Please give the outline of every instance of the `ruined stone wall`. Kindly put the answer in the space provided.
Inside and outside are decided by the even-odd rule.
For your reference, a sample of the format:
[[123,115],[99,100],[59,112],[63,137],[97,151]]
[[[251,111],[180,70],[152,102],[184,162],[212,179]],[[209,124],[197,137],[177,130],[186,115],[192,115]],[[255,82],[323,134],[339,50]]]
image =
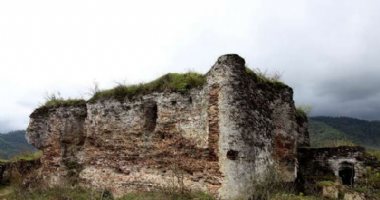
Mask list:
[[134,190],[144,190],[160,186],[165,187],[179,184],[177,179],[181,177],[181,182],[185,187],[197,190],[209,191],[216,194],[220,184],[220,175],[217,160],[210,157],[207,114],[208,110],[207,89],[196,89],[187,94],[174,93],[170,94],[158,93],[144,96],[140,99],[129,102],[119,102],[115,100],[108,100],[88,105],[88,117],[86,121],[87,138],[83,151],[79,156],[84,168],[80,175],[81,179],[92,185],[102,188],[113,186],[112,191],[120,194]]
[[360,147],[342,146],[343,147],[320,148],[300,148],[298,151],[299,163],[298,180],[299,184],[302,188],[300,189],[307,192],[311,192],[312,188],[308,188],[316,185],[320,181],[329,181],[336,182],[342,185],[342,179],[340,176],[339,171],[347,164],[351,166],[354,174],[353,180],[353,184],[362,177],[363,173],[365,170],[365,166],[367,166],[367,159],[364,148]]
[[43,180],[51,184],[56,185],[61,184],[74,171],[69,168],[77,162],[76,154],[82,149],[85,137],[84,122],[87,115],[86,105],[84,104],[73,107],[60,107],[47,110],[43,109],[38,109],[31,115],[27,138],[29,143],[33,145],[37,148],[43,151],[41,159],[40,158],[43,168],[40,168],[38,173]]
[[184,187],[208,192],[223,199],[248,198],[250,193],[254,192],[253,183],[263,178],[268,168],[274,168],[286,182],[292,181],[296,178],[297,147],[304,122],[300,123],[296,118],[292,89],[285,85],[262,80],[256,75],[247,73],[244,59],[236,55],[225,55],[220,58],[206,75],[207,83],[202,87],[192,89],[186,93],[172,92],[158,92],[117,100],[112,98],[99,100],[81,105],[38,109],[31,115],[27,136],[32,144],[43,151],[42,166],[39,171],[44,180],[50,184],[60,184],[64,182],[72,181],[88,186],[109,190],[117,196],[136,190],[150,190],[159,187]]
[[298,134],[298,124],[295,118],[295,112],[292,89],[284,85],[260,81],[259,77],[248,74],[245,67],[245,62],[241,57],[227,56],[222,56],[214,66],[209,73],[208,83],[215,88],[219,88],[219,111],[221,114],[219,120],[219,161],[220,169],[224,177],[221,189],[219,191],[221,196],[231,199],[238,197],[246,198],[255,191],[252,187],[254,183],[264,178],[269,173],[273,173],[269,169],[274,169],[278,171],[278,175],[286,182],[294,181],[296,177],[296,154]]

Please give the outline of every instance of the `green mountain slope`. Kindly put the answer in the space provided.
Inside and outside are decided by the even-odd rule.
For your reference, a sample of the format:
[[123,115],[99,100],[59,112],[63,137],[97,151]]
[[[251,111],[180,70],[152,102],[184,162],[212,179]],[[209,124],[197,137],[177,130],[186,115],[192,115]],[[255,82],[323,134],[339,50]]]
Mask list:
[[335,146],[355,144],[363,146],[369,148],[375,148],[380,149],[380,121],[368,121],[345,117],[311,117],[310,122],[309,129],[312,146],[320,147],[323,146]]
[[32,152],[37,150],[32,146],[33,145],[28,144],[25,138],[25,136],[26,132],[22,130],[20,131],[16,131],[10,132],[6,134],[0,134],[0,159],[8,159],[16,155],[27,152]]

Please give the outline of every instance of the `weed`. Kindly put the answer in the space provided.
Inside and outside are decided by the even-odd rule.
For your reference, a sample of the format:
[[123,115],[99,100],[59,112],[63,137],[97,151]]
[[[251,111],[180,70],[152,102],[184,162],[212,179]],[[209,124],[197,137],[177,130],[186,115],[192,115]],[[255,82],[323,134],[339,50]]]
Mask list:
[[277,73],[270,75],[266,72],[264,72],[259,69],[257,69],[253,70],[247,67],[246,68],[246,74],[248,74],[251,78],[255,80],[255,82],[259,84],[260,85],[268,85],[275,88],[276,89],[288,88],[288,86],[282,82],[281,81],[280,82],[281,74]]

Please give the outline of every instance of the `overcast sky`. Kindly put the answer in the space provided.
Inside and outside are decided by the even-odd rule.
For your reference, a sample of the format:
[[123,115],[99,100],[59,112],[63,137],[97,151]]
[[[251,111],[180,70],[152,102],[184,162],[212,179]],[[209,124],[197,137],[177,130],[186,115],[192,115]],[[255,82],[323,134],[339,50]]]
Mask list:
[[134,1],[118,0],[67,0],[63,1],[47,0],[14,0],[0,2],[0,132],[12,129],[23,129],[27,127],[29,116],[33,109],[42,104],[47,94],[58,92],[65,98],[86,97],[96,81],[102,89],[112,87],[117,82],[134,83],[151,80],[167,72],[185,72],[191,70],[206,73],[220,55],[228,53],[237,53],[245,58],[249,67],[258,68],[269,73],[281,72],[282,80],[294,88],[296,103],[300,105],[306,104],[312,106],[314,115],[350,116],[366,119],[380,119],[380,1],[376,0],[249,0],[245,1],[233,0],[193,0],[189,1],[169,0]]

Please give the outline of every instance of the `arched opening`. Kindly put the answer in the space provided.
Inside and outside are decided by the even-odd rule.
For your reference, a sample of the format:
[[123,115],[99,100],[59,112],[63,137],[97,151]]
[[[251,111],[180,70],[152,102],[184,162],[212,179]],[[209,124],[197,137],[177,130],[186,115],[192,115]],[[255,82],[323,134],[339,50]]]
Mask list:
[[346,162],[342,162],[339,169],[339,176],[341,179],[343,185],[347,185],[352,186],[354,183],[355,172],[354,165],[352,163]]

